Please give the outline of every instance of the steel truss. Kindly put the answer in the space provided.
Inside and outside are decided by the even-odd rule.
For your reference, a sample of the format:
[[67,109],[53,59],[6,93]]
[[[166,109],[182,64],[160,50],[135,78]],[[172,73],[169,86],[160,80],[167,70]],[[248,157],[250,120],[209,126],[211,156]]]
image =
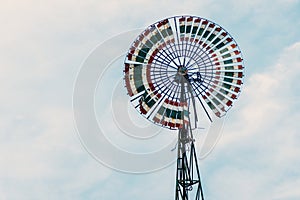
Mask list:
[[[183,126],[179,130],[178,135],[177,162],[176,179],[176,183],[175,200],[204,200],[204,196],[200,176],[200,172],[197,159],[193,136],[192,133],[191,124],[190,122],[187,124],[183,123]],[[181,94],[180,98],[181,102],[186,102],[186,93],[190,92],[190,85],[189,80],[182,76],[181,79]],[[185,89],[185,85],[188,87],[187,92]],[[184,121],[184,116],[182,113],[182,118]]]

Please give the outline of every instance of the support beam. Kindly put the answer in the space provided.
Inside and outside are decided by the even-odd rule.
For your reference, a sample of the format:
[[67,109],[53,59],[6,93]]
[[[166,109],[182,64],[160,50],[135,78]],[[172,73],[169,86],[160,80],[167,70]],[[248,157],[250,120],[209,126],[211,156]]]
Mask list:
[[[203,190],[202,188],[198,163],[196,153],[192,131],[190,122],[187,124],[183,123],[182,127],[179,129],[178,136],[178,143],[177,162],[176,179],[176,183],[175,200],[204,200]],[[190,83],[186,84],[186,79],[182,77],[181,84],[181,99],[180,97],[181,102],[187,102],[185,87]],[[184,123],[184,117],[183,112],[181,117]]]

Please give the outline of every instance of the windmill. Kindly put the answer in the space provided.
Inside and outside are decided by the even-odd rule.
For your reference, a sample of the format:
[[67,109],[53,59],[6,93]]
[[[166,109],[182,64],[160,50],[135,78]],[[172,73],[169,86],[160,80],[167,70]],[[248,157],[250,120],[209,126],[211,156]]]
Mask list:
[[198,112],[203,112],[210,122],[225,115],[239,95],[242,83],[243,73],[243,61],[240,49],[230,34],[219,25],[209,20],[194,16],[174,16],[157,22],[149,26],[138,36],[129,49],[124,62],[125,84],[132,104],[139,113],[155,124],[169,129],[178,131],[177,160],[175,200],[199,199],[204,200],[204,196],[197,157],[193,132],[197,128],[198,120],[204,120],[198,117]]

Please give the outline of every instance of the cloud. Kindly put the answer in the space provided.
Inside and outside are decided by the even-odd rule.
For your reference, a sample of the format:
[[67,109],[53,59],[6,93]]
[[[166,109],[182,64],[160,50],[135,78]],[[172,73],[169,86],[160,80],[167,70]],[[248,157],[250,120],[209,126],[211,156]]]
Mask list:
[[44,107],[41,111],[33,113],[29,116],[17,117],[12,127],[8,127],[7,131],[12,135],[2,139],[0,150],[1,154],[0,160],[1,164],[0,169],[0,187],[4,196],[8,199],[41,199],[48,195],[50,199],[62,198],[67,199],[73,196],[77,196],[87,190],[90,186],[106,179],[110,176],[111,171],[101,165],[88,156],[81,146],[79,140],[74,133],[72,114],[71,110],[66,109],[59,107]]
[[[280,123],[289,122],[291,118],[290,114],[295,115],[292,111],[296,108],[299,97],[297,92],[298,84],[296,84],[300,71],[298,67],[300,63],[299,57],[297,56],[300,52],[300,43],[296,43],[285,49],[274,65],[271,66],[261,72],[254,74],[245,80],[244,90],[241,96],[241,101],[237,103],[237,108],[234,108],[235,111],[240,113],[235,116],[234,120],[240,119],[243,123],[238,124],[243,131],[242,133],[251,135],[263,128],[268,127],[271,125],[278,125],[280,129]],[[243,129],[242,127],[247,127],[247,129]]]
[[208,165],[219,165],[216,169],[208,170],[214,176],[209,180],[210,194],[217,199],[223,197],[234,199],[292,199],[299,198],[298,190],[294,186],[295,182],[299,182],[300,171],[296,168],[300,163],[299,157],[300,153],[299,143],[300,139],[297,132],[299,125],[300,116],[298,112],[299,103],[298,84],[297,84],[300,73],[300,61],[299,57],[300,49],[300,43],[296,43],[286,48],[274,64],[261,72],[255,73],[246,80],[245,87],[240,99],[229,116],[224,130],[224,134],[212,155],[208,159]]

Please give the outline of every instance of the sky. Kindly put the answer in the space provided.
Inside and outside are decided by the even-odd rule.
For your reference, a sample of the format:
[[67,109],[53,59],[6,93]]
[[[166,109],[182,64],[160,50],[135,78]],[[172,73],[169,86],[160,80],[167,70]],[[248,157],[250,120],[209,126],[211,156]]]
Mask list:
[[[0,93],[0,199],[7,200],[64,199],[68,200],[99,199],[111,200],[152,199],[161,200],[174,199],[175,164],[152,173],[133,174],[116,171],[102,164],[92,157],[82,145],[74,119],[72,100],[75,82],[84,61],[101,43],[123,32],[145,27],[159,20],[170,16],[188,14],[204,17],[221,25],[234,37],[243,53],[245,68],[245,76],[243,90],[238,100],[228,114],[221,137],[213,151],[200,163],[205,199],[210,200],[224,199],[295,200],[300,198],[300,161],[299,108],[300,42],[300,0],[244,0],[230,0],[226,1],[214,0],[168,1],[164,0],[140,1],[135,0],[85,1],[26,1],[2,1],[0,9]],[[145,151],[142,145],[137,145],[134,151]],[[119,65],[119,69],[122,75],[123,66]],[[98,111],[99,118],[105,115]]]

